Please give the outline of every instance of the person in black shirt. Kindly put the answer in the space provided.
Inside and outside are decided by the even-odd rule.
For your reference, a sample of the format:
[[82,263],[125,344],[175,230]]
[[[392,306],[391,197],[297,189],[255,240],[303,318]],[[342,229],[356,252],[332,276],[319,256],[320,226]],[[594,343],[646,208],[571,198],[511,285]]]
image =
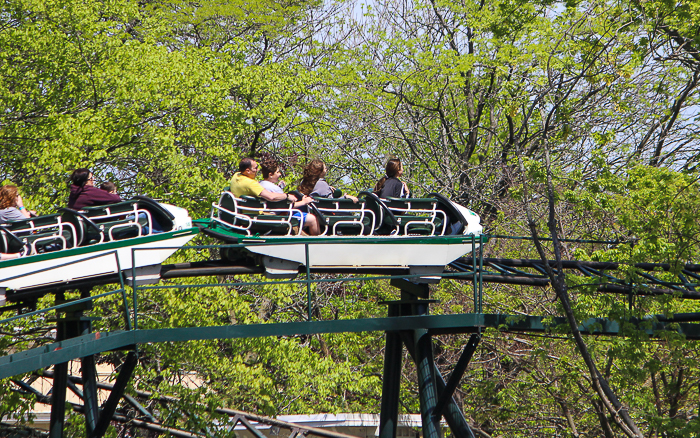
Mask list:
[[378,197],[383,198],[391,197],[398,198],[408,198],[410,194],[409,190],[405,182],[403,182],[398,179],[403,173],[403,167],[399,159],[390,159],[386,166],[386,174],[377,183],[375,187],[374,192]]

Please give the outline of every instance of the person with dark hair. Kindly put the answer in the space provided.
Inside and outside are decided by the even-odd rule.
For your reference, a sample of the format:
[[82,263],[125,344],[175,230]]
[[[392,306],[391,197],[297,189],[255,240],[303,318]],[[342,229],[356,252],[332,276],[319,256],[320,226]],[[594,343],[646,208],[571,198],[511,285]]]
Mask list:
[[327,168],[324,162],[315,158],[304,168],[303,177],[298,189],[303,194],[309,196],[313,196],[325,198],[340,197],[351,199],[357,204],[359,198],[349,195],[340,193],[336,193],[336,189],[328,184],[324,178],[327,172]]
[[286,199],[293,202],[297,202],[297,198],[293,194],[278,193],[274,193],[266,189],[257,182],[255,178],[259,168],[258,164],[252,159],[247,157],[242,159],[239,165],[239,171],[234,174],[230,182],[230,190],[236,197],[247,196],[259,197],[268,201],[281,201]]
[[113,194],[117,194],[116,186],[113,182],[107,181],[108,182],[104,182],[99,186],[100,190],[103,190]]
[[23,220],[31,217],[31,212],[26,209],[21,196],[16,185],[12,184],[8,184],[0,187],[0,223],[12,221]]
[[403,175],[403,167],[399,159],[390,159],[386,166],[385,174],[377,183],[375,187],[374,192],[378,197],[383,198],[393,197],[396,198],[408,198],[410,194],[406,183],[399,180],[399,177]]
[[75,169],[71,176],[70,193],[68,203],[68,208],[79,210],[85,207],[105,205],[121,202],[120,196],[100,189],[94,186],[94,175],[87,169],[85,168]]
[[[280,184],[281,171],[279,163],[272,159],[261,160],[260,166],[263,174],[264,180],[259,183],[265,189],[273,193],[283,193],[283,185]],[[294,203],[293,208],[304,210],[294,214],[294,216],[299,217],[304,225],[308,230],[309,235],[315,236],[320,234],[320,229],[317,218],[313,214],[309,214],[306,210],[308,204],[313,202],[313,198],[304,195],[302,199]]]
[[282,167],[279,162],[271,158],[261,159],[259,165],[261,173],[262,171],[263,180],[259,182],[262,187],[273,192],[279,193],[287,185],[282,181],[280,180],[282,173]]

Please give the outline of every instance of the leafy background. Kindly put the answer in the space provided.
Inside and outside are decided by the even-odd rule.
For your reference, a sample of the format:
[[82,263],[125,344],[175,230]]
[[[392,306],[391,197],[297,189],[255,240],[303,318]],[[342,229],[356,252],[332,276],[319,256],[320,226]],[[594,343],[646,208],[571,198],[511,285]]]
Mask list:
[[[620,246],[562,243],[561,257],[573,259],[671,263],[676,268],[698,259],[698,80],[700,76],[700,12],[695,1],[414,0],[361,3],[349,1],[170,0],[5,0],[0,15],[0,180],[18,184],[29,207],[46,214],[66,204],[68,175],[77,167],[90,167],[99,180],[113,180],[124,198],[138,193],[187,208],[193,217],[203,217],[242,157],[271,155],[287,163],[285,180],[294,187],[306,162],[320,156],[329,165],[329,180],[353,193],[373,186],[389,157],[401,157],[413,193],[440,192],[480,213],[490,233],[530,236],[533,230],[562,237],[620,240]],[[181,397],[182,403],[158,408],[168,424],[193,430],[205,428],[215,416],[206,407],[221,406],[273,415],[325,412],[379,412],[384,339],[380,333],[144,345],[133,388]],[[606,413],[572,335],[564,329],[540,336],[488,330],[455,397],[479,436],[611,436],[626,433]],[[700,399],[696,343],[671,335],[653,339],[633,330],[624,338],[585,338],[590,356],[645,436],[697,436]],[[210,287],[149,290],[139,299],[143,328],[295,321],[305,316],[305,291],[291,286],[223,287],[212,277]],[[566,278],[574,317],[605,316],[615,320],[696,311],[697,304],[672,297],[638,297],[632,307],[625,296],[601,295],[581,277]],[[315,286],[315,316],[324,319],[383,316],[379,301],[396,297],[396,291],[384,282],[330,283]],[[556,290],[489,284],[485,289],[484,312],[560,316],[567,311]],[[11,351],[51,340],[41,320],[3,328],[2,349]],[[434,313],[471,312],[469,285],[445,280],[431,292],[441,301]],[[436,339],[436,360],[444,375],[450,372],[466,340],[463,335]],[[538,258],[535,246],[496,240],[484,252],[489,257]],[[419,412],[413,368],[407,356],[402,377],[402,413]],[[101,330],[122,327],[117,301],[103,300],[95,310]],[[31,406],[6,385],[0,387],[0,413],[24,413]],[[175,261],[207,259],[211,253],[194,250],[177,254]],[[118,366],[124,357],[112,352],[102,359]],[[84,434],[77,416],[69,434]],[[553,259],[556,249],[545,241],[544,255]],[[629,267],[623,275],[633,282],[639,274]]]

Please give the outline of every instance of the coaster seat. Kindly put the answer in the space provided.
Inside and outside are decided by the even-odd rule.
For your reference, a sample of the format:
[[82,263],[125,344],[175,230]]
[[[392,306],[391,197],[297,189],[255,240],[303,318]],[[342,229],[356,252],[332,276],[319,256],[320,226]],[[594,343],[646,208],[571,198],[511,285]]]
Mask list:
[[229,191],[225,191],[220,195],[219,203],[212,203],[211,220],[216,223],[247,235],[259,234],[264,235],[298,235],[303,227],[302,215],[300,210],[293,208],[293,203],[286,200],[273,202],[247,196],[236,197]]

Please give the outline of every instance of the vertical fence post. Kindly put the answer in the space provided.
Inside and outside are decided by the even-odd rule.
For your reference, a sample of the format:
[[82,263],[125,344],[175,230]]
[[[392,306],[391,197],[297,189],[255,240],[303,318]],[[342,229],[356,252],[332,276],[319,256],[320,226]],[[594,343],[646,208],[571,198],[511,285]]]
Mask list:
[[135,258],[136,248],[131,248],[132,261],[132,268],[131,266],[132,274],[132,280],[133,302],[132,306],[133,308],[133,327],[135,330],[138,329],[137,303],[137,290],[136,277]]
[[307,294],[308,316],[308,321],[312,321],[311,294],[310,279],[309,244],[305,242],[306,271],[306,280]]
[[474,304],[473,308],[475,313],[480,313],[478,305],[478,297],[477,270],[476,257],[475,238],[474,234],[471,234],[472,254],[472,269],[473,267],[472,278],[474,291],[473,296],[473,300]]
[[119,279],[123,302],[124,302],[124,312],[126,328],[127,330],[131,330],[131,318],[129,312],[128,300],[125,287],[124,274],[121,269],[120,258],[119,260],[118,250],[114,250],[114,255],[116,260]]
[[480,234],[479,243],[480,243],[479,250],[479,270],[478,279],[479,301],[479,313],[483,313],[483,283],[482,279],[483,271],[483,236],[484,235]]

